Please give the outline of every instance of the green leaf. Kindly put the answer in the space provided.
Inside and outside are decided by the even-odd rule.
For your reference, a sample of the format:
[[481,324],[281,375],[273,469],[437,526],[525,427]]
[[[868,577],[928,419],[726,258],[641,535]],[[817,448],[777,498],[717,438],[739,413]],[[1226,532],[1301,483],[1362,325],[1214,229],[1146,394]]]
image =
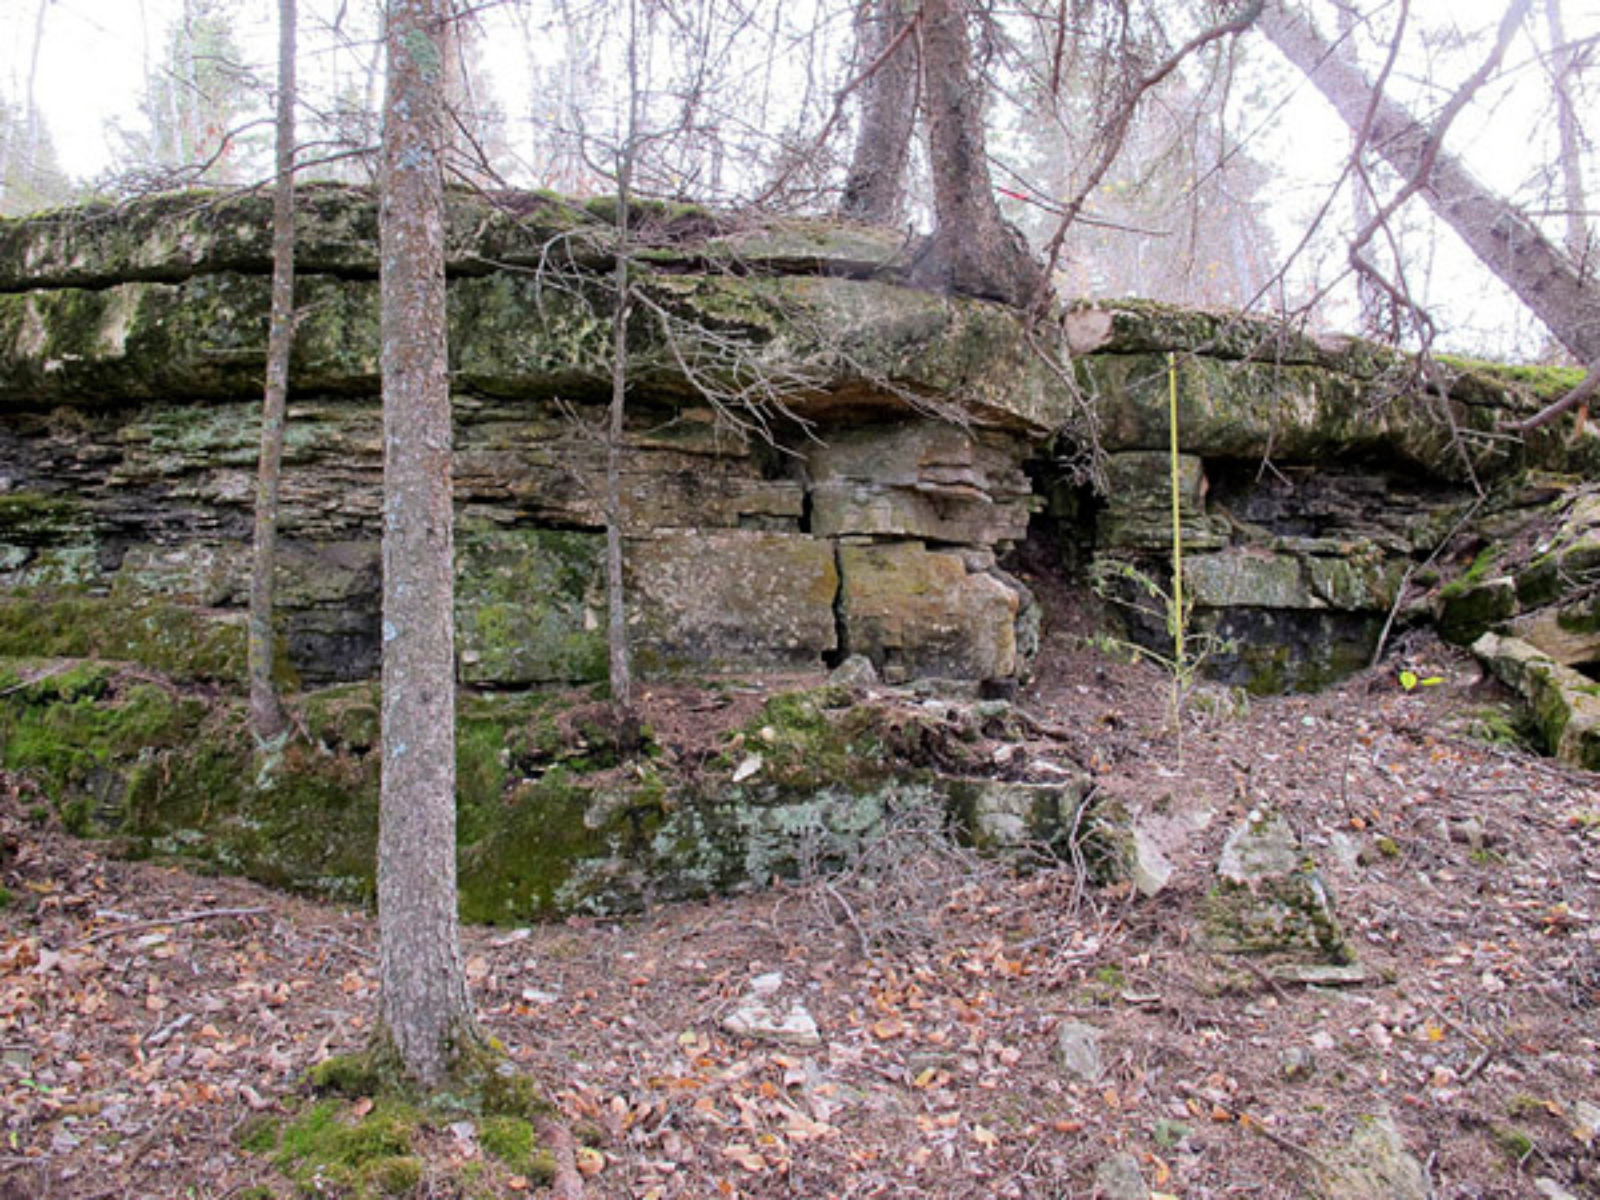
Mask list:
[[1409,670],[1402,670],[1399,674],[1399,682],[1402,688],[1408,692],[1412,691],[1419,683],[1419,678],[1415,673]]

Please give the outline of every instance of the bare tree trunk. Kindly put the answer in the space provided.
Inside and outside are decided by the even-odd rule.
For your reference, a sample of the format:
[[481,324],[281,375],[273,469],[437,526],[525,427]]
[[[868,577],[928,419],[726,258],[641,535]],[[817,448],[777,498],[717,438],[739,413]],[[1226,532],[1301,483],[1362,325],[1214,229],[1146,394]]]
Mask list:
[[613,334],[612,388],[607,425],[605,490],[608,677],[614,705],[626,711],[632,705],[632,665],[627,633],[621,468],[628,380],[628,326],[632,305],[630,224],[631,216],[631,190],[637,145],[640,93],[638,53],[637,3],[629,0],[629,38],[627,46],[628,114],[617,164],[616,257],[614,273],[615,303]]
[[254,521],[254,537],[248,633],[248,666],[251,726],[258,746],[265,746],[279,739],[289,724],[273,679],[276,548],[289,371],[295,324],[294,299],[296,107],[296,0],[279,0],[280,43],[279,47],[273,239],[274,260],[265,389]]
[[20,177],[26,187],[35,189],[35,172],[38,161],[38,148],[43,132],[37,101],[37,77],[44,33],[46,12],[51,0],[39,0],[36,12],[29,64],[25,87],[26,129],[24,152],[24,165]]
[[1593,276],[1589,266],[1589,238],[1586,214],[1587,202],[1583,174],[1582,145],[1578,118],[1572,95],[1572,85],[1577,66],[1573,49],[1567,42],[1562,19],[1560,0],[1545,0],[1545,12],[1552,45],[1552,73],[1557,112],[1560,158],[1564,190],[1567,251],[1584,276]]
[[916,117],[918,64],[913,41],[903,34],[916,15],[906,11],[905,0],[859,0],[856,21],[859,57],[871,73],[863,84],[860,119],[852,160],[840,204],[841,216],[888,225],[901,217],[906,174]]
[[[1328,44],[1304,17],[1275,0],[1263,10],[1257,25],[1288,59],[1305,72],[1353,130],[1366,130],[1368,143],[1408,180],[1425,180],[1423,194],[1438,216],[1455,230],[1484,265],[1502,280],[1580,361],[1593,364],[1600,359],[1600,289],[1519,210],[1474,177],[1458,159],[1442,150],[1430,130],[1396,103],[1374,92],[1357,65]],[[1528,1],[1515,0],[1512,15]]]
[[608,675],[613,704],[627,710],[632,704],[631,654],[628,639],[624,572],[623,509],[621,493],[621,463],[628,384],[628,325],[632,300],[626,232],[620,232],[628,219],[628,205],[625,191],[619,196],[618,215],[619,238],[615,271],[616,305],[613,329],[612,389],[607,426],[605,494]]
[[445,67],[452,0],[389,0],[380,220],[384,458],[382,771],[378,865],[381,1029],[411,1076],[430,1088],[442,1082],[476,1035],[459,947],[456,874],[452,438],[447,349],[443,176]]
[[[1350,177],[1351,199],[1354,229],[1360,231],[1367,228],[1373,216],[1368,173],[1362,164],[1366,149],[1358,130],[1351,130],[1351,157],[1353,170]],[[1377,333],[1382,323],[1382,294],[1375,282],[1365,273],[1358,273],[1356,282],[1361,331],[1365,334]],[[1343,4],[1338,7],[1338,26],[1341,42],[1347,41],[1354,33],[1356,12],[1352,6]]]
[[1045,276],[1018,232],[1003,220],[996,202],[989,169],[982,109],[984,89],[974,76],[964,0],[923,0],[921,21],[924,86],[923,100],[933,181],[936,227],[930,246],[915,270],[917,281],[948,290],[1021,306],[1033,303],[1045,289]]

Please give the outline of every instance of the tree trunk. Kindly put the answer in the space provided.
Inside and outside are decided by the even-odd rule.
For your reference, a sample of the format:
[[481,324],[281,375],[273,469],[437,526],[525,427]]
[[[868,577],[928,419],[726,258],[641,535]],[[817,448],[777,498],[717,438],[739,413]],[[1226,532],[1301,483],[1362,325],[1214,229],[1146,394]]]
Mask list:
[[638,55],[637,3],[629,2],[629,40],[627,46],[628,118],[617,160],[616,258],[614,272],[615,306],[613,321],[612,389],[607,423],[605,491],[608,678],[614,705],[626,712],[632,705],[632,664],[627,632],[621,467],[628,385],[628,326],[632,305],[630,221],[632,180],[635,163],[641,94]]
[[248,635],[248,665],[251,727],[258,746],[266,746],[280,738],[289,724],[272,676],[275,646],[274,623],[276,553],[281,475],[290,362],[295,326],[294,298],[295,110],[297,99],[296,68],[296,0],[279,0],[280,44],[279,49],[273,239],[273,269],[269,334],[256,501]]
[[1044,274],[1029,252],[1020,234],[1003,220],[996,202],[989,169],[982,113],[983,91],[973,72],[964,0],[924,0],[922,10],[923,101],[933,182],[936,227],[931,243],[914,270],[916,281],[954,292],[1025,306],[1039,298],[1045,285]]
[[[1373,216],[1368,175],[1363,165],[1367,147],[1361,141],[1359,130],[1352,130],[1350,187],[1354,230],[1359,232],[1367,227]],[[1380,289],[1369,275],[1360,272],[1356,280],[1361,333],[1368,335],[1376,334],[1382,326],[1382,297]],[[1347,42],[1354,34],[1356,13],[1353,7],[1342,5],[1338,9],[1338,26],[1341,42]]]
[[878,224],[892,224],[900,218],[917,105],[917,59],[913,40],[901,35],[915,14],[906,12],[905,0],[859,0],[856,23],[860,59],[870,74],[863,83],[861,114],[852,160],[840,203],[841,216]]
[[35,173],[39,158],[39,144],[43,136],[43,123],[40,116],[37,99],[37,77],[44,33],[46,12],[51,0],[38,0],[24,97],[26,129],[24,151],[24,165],[20,177],[26,187],[36,190]]
[[383,559],[382,768],[378,873],[382,1037],[388,1038],[409,1075],[431,1088],[447,1077],[463,1048],[477,1038],[459,948],[456,881],[453,590],[452,431],[447,357],[442,158],[446,141],[443,96],[451,0],[389,0],[387,37],[388,83],[384,114],[380,213],[382,370],[385,454]]
[[1586,213],[1587,203],[1583,172],[1581,132],[1572,93],[1576,66],[1573,48],[1567,43],[1559,0],[1545,0],[1546,17],[1552,45],[1552,75],[1557,114],[1561,169],[1564,189],[1567,252],[1584,276],[1592,277],[1593,273],[1589,268],[1589,238]]
[[[605,492],[608,677],[613,704],[627,710],[632,705],[632,669],[627,627],[624,571],[623,510],[621,491],[621,455],[624,436],[627,387],[627,327],[631,306],[631,284],[625,243],[619,245],[615,271],[616,303],[613,332],[612,392],[607,424]],[[619,197],[619,227],[627,218],[627,199]]]
[[1501,279],[1582,363],[1600,361],[1600,291],[1526,216],[1475,178],[1461,162],[1435,145],[1428,128],[1397,104],[1375,93],[1357,66],[1327,43],[1304,17],[1276,2],[1268,4],[1257,22],[1260,29],[1292,63],[1303,70],[1353,130],[1367,130],[1367,142],[1408,180],[1426,174],[1425,196],[1437,215],[1455,230],[1484,265]]

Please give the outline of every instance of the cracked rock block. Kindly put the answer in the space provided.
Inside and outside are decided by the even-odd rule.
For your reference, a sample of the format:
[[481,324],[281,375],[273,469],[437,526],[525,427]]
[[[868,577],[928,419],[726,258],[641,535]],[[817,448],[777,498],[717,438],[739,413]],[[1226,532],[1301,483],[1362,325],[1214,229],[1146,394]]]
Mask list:
[[889,683],[920,676],[962,679],[1004,679],[1016,675],[1022,663],[1018,642],[1018,619],[1025,611],[1026,589],[994,571],[970,570],[966,555],[932,550],[920,542],[841,546],[842,608],[847,650],[869,656]]
[[1216,870],[1216,879],[1202,906],[1202,935],[1209,948],[1226,953],[1262,956],[1294,978],[1298,966],[1353,963],[1353,955],[1337,920],[1331,895],[1313,860],[1282,816],[1264,807],[1252,811],[1227,837]]

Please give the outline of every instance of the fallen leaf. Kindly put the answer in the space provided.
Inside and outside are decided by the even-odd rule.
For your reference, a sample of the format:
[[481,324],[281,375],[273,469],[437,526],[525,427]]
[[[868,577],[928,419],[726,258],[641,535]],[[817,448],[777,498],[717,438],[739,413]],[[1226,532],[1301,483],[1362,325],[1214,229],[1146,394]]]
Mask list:
[[882,1041],[892,1040],[904,1036],[907,1032],[907,1028],[904,1022],[897,1018],[890,1017],[877,1021],[870,1028],[874,1037]]
[[744,1143],[733,1143],[722,1150],[723,1156],[731,1160],[750,1173],[758,1173],[766,1169],[766,1160],[749,1145]]

